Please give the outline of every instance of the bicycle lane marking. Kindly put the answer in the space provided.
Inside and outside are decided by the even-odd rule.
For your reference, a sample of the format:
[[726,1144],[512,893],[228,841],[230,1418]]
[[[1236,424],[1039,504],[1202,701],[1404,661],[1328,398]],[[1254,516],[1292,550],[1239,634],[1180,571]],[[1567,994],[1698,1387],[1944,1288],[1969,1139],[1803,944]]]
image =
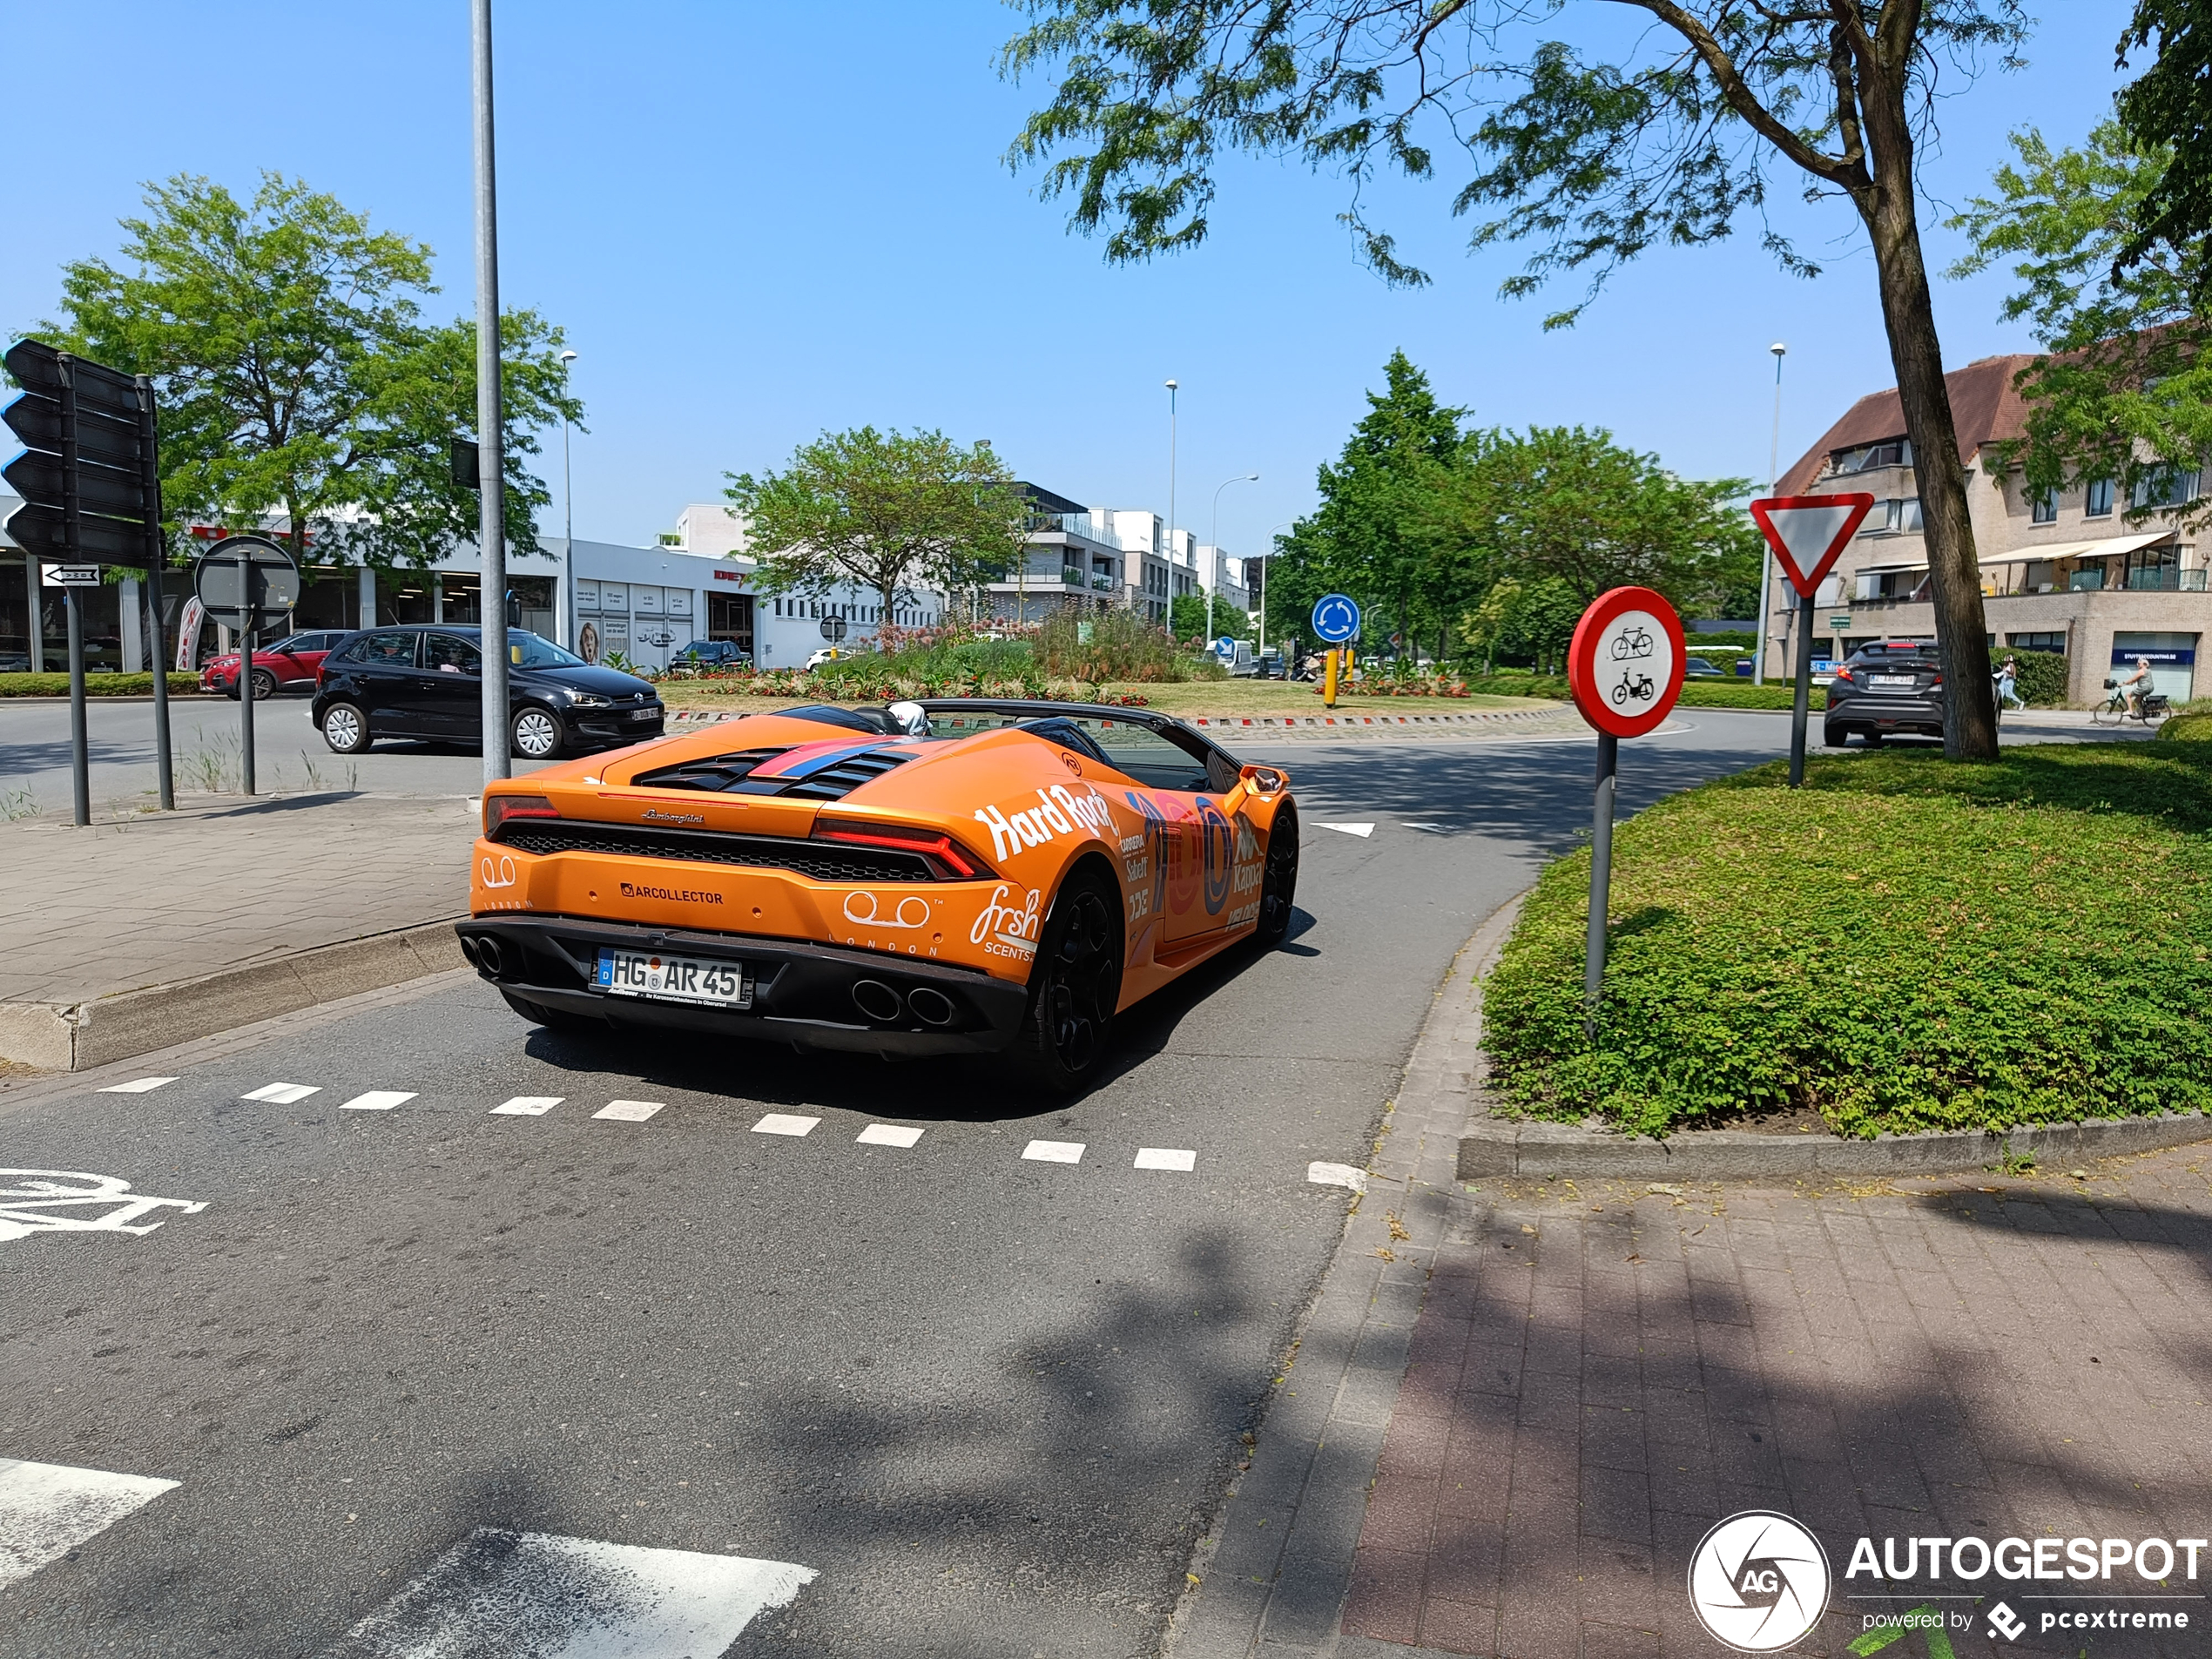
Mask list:
[[186,1216],[206,1210],[206,1202],[161,1197],[132,1191],[130,1183],[119,1177],[83,1172],[20,1169],[0,1169],[0,1243],[20,1239],[38,1232],[120,1232],[140,1237],[158,1230],[166,1219],[141,1220],[158,1210],[173,1209]]
[[179,1482],[169,1480],[0,1458],[0,1587],[11,1584],[71,1551]]

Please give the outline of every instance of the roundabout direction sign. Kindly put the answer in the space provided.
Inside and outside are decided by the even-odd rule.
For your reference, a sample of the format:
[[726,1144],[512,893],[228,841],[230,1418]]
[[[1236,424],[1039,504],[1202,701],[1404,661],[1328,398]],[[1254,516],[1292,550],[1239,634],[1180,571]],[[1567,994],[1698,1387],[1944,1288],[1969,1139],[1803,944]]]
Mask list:
[[1332,645],[1341,645],[1354,638],[1359,632],[1361,619],[1360,607],[1350,597],[1341,593],[1330,593],[1318,601],[1312,614],[1312,625],[1317,639]]
[[1680,617],[1664,597],[1648,588],[1623,587],[1603,593],[1588,608],[1574,631],[1568,651],[1568,685],[1578,710],[1599,734],[1594,798],[1591,885],[1587,934],[1584,998],[1586,1027],[1595,1043],[1607,949],[1612,833],[1619,739],[1643,735],[1657,728],[1672,711],[1682,690],[1687,662]]

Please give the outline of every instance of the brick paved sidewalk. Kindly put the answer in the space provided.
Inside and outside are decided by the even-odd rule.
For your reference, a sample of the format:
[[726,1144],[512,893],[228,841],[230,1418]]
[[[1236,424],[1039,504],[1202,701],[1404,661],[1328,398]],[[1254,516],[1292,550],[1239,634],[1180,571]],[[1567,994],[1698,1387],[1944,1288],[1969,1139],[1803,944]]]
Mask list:
[[[2089,1167],[2087,1178],[1920,1180],[1864,1196],[1692,1188],[1679,1197],[1636,1187],[1487,1183],[1458,1197],[1426,1291],[1361,1534],[1337,1652],[1499,1654],[1515,1659],[1644,1659],[1723,1651],[1696,1624],[1683,1585],[1691,1551],[1716,1520],[1746,1508],[1778,1509],[1811,1525],[1830,1553],[1838,1595],[1807,1651],[1840,1654],[1871,1608],[1903,1612],[1927,1598],[1849,1602],[1871,1586],[1842,1576],[1858,1536],[2207,1537],[2212,1520],[2212,1147],[2201,1145]],[[2196,1600],[2187,1636],[2025,1637],[2004,1652],[2205,1653],[2212,1606]],[[1988,1595],[2078,1590],[2073,1584],[1999,1584],[1993,1579],[1937,1588]],[[1960,1655],[1993,1650],[1979,1620],[1953,1638]],[[1889,1651],[1919,1659],[1919,1635]]]
[[[172,813],[118,813],[83,830],[46,819],[0,824],[0,868],[7,872],[0,909],[0,1055],[41,1065],[68,1065],[43,1053],[52,1019],[38,1010],[91,1006],[96,1024],[105,998],[226,973],[246,974],[226,991],[246,1020],[304,1004],[299,986],[249,985],[252,973],[354,941],[384,938],[466,912],[475,811],[464,799],[328,794],[262,798],[208,797]],[[387,961],[353,961],[334,987],[339,995],[406,976],[395,952]],[[197,1029],[148,1029],[146,1035],[172,1041],[222,1028],[201,1022]]]

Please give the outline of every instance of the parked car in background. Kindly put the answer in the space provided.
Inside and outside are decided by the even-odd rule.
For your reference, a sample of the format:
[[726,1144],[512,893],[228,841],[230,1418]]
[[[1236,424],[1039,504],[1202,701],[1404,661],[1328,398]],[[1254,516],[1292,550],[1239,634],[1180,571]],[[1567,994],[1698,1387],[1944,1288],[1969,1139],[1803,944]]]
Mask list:
[[706,672],[728,672],[752,666],[752,658],[733,642],[725,640],[694,641],[671,658],[668,671],[672,674]]
[[[272,645],[254,649],[252,679],[255,698],[265,698],[280,691],[312,691],[316,685],[320,666],[328,652],[350,636],[348,630],[298,632]],[[204,692],[237,697],[239,653],[233,651],[210,658],[201,669],[200,687]]]
[[1830,747],[1842,746],[1855,733],[1869,746],[1877,746],[1891,735],[1945,736],[1941,667],[1933,644],[1890,642],[1865,646],[1836,669],[1828,685],[1823,741]]
[[859,645],[828,645],[817,650],[809,656],[805,664],[806,670],[811,671],[831,662],[849,659],[863,653],[865,647]]
[[1691,678],[1730,678],[1706,658],[1694,655],[1685,658],[1684,668],[1685,677]]
[[[475,745],[481,743],[482,691],[480,631],[475,626],[447,625],[386,627],[353,635],[327,658],[311,713],[333,752],[359,753],[381,738],[407,737]],[[664,735],[664,708],[651,684],[610,667],[593,665],[532,632],[509,629],[509,732],[516,758],[541,760],[570,751],[624,745]]]

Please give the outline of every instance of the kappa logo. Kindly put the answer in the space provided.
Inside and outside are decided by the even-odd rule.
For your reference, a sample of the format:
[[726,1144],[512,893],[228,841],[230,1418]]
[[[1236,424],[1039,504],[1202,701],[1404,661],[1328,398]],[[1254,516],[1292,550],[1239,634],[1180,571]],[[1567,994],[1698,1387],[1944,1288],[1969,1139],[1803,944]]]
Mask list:
[[1037,789],[1038,806],[1008,813],[994,806],[974,811],[974,817],[991,830],[995,857],[1002,860],[1024,849],[1046,844],[1058,837],[1097,834],[1110,836],[1117,833],[1108,803],[1087,785],[1080,795],[1057,784],[1049,790]]
[[1709,1531],[1692,1555],[1687,1581],[1689,1598],[1698,1620],[1716,1640],[1744,1653],[1772,1653],[1795,1645],[1814,1628],[1827,1608],[1831,1575],[1824,1548],[1811,1532],[1791,1517],[1772,1512],[1748,1511],[1728,1518]]

